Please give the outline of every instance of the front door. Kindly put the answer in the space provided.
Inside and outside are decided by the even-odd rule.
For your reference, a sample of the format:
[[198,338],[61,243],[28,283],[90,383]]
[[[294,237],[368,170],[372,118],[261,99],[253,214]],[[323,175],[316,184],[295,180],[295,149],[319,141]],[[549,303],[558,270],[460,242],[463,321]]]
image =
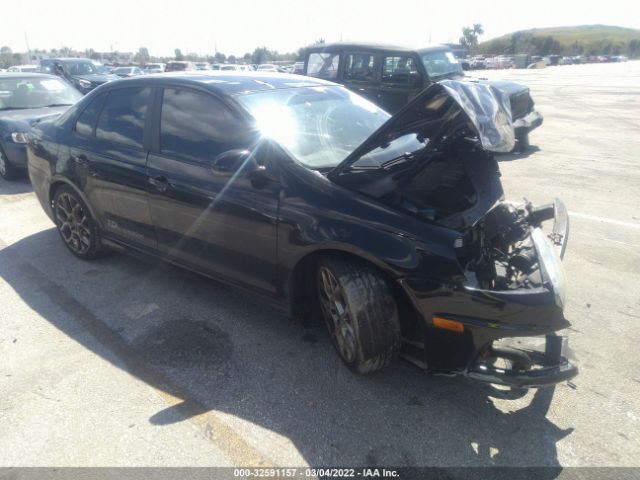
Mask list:
[[380,106],[379,57],[369,52],[348,52],[344,54],[342,72],[343,83],[346,87]]
[[[164,89],[158,99],[162,105],[158,120],[159,136],[148,159],[149,198],[152,217],[156,228],[160,251],[170,259],[237,284],[268,294],[275,294],[278,188],[274,182],[255,182],[244,161],[228,170],[215,163],[221,158],[242,158],[241,150],[254,147],[242,132],[247,132],[247,126],[230,108],[210,93],[176,87]],[[275,168],[267,164],[264,168]]]
[[385,55],[382,59],[381,94],[379,106],[393,115],[397,112],[422,90],[423,78],[419,72],[416,59],[412,56],[397,54]]

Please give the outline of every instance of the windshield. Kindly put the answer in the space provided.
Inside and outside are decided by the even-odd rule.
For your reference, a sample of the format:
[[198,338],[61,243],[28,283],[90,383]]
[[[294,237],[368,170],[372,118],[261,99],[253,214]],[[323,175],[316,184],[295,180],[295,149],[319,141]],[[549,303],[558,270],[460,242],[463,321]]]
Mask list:
[[257,121],[257,125],[263,135],[274,139],[286,148],[305,166],[312,169],[333,168],[343,160],[388,119],[390,115],[360,96],[342,87],[307,87],[276,90],[240,95],[237,98],[249,111]]
[[72,105],[83,96],[80,93],[65,82],[55,78],[2,78],[0,81],[0,110],[22,109],[41,108],[49,106],[53,106]]
[[425,52],[421,53],[421,58],[425,68],[430,78],[435,78],[456,75],[463,75],[463,71],[461,66],[458,62],[453,53],[449,51],[437,51],[433,52]]
[[131,73],[133,70],[133,68],[127,67],[119,67],[121,68],[116,68],[114,71],[115,74],[120,74],[120,73],[124,74]]
[[65,69],[69,75],[83,75],[98,74],[98,68],[93,63],[89,62],[71,62],[63,65]]

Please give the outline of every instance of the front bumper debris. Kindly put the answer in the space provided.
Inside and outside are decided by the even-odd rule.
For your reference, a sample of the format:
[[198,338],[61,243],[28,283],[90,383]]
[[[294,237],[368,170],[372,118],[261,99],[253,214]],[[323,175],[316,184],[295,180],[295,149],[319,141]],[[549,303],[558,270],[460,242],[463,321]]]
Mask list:
[[538,112],[534,110],[530,112],[524,116],[514,120],[513,124],[516,137],[518,137],[524,134],[528,133],[543,124],[543,119],[542,115]]
[[[519,349],[513,348],[511,356],[509,351],[495,351],[490,348],[481,354],[473,365],[465,372],[466,376],[475,380],[512,387],[528,388],[547,387],[574,378],[578,373],[578,367],[569,360],[563,353],[568,350],[568,342],[566,337],[547,334],[544,351]],[[500,368],[491,363],[498,358],[508,359],[512,362],[512,368]],[[521,356],[518,362],[517,356]]]

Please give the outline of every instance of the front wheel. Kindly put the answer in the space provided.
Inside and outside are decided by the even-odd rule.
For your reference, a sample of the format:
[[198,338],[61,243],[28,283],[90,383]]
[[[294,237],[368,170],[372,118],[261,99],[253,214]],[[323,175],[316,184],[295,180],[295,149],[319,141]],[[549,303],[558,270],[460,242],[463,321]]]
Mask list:
[[95,258],[102,255],[104,251],[101,243],[96,224],[87,206],[77,193],[71,187],[63,186],[55,192],[53,206],[55,222],[59,233],[66,246],[75,256],[86,260]]
[[11,164],[5,155],[1,148],[0,151],[0,176],[6,180],[10,181],[15,179],[19,176],[19,172],[17,168]]
[[317,290],[323,316],[333,343],[341,359],[349,368],[358,373],[367,373],[382,369],[391,363],[398,353],[401,345],[398,309],[390,287],[385,279],[375,268],[359,261],[325,257],[319,261],[317,272]]

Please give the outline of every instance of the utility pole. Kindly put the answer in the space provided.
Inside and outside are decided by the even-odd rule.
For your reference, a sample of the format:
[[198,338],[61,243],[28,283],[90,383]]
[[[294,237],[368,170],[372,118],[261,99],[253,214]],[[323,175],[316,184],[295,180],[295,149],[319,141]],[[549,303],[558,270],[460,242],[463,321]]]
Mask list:
[[24,36],[27,49],[28,63],[32,62],[31,61],[30,48],[26,31],[24,31]]

